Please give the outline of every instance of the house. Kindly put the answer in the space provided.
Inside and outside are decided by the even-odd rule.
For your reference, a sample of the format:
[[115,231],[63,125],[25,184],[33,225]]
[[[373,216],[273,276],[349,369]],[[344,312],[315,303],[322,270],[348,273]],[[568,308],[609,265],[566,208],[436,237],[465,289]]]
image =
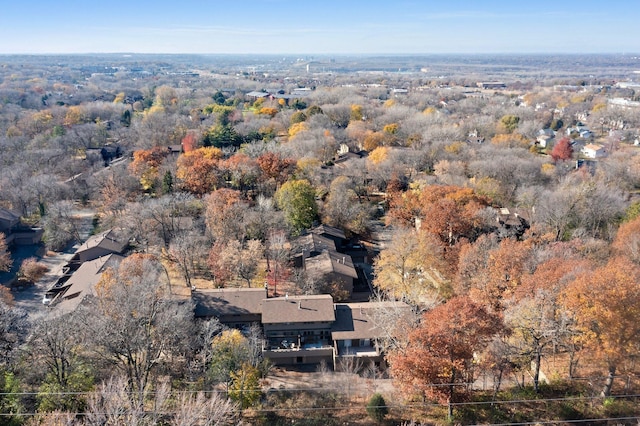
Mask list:
[[552,145],[554,138],[554,136],[542,135],[538,135],[536,139],[536,144],[542,148],[546,148]]
[[6,209],[0,207],[0,232],[4,233],[6,237],[16,229],[20,223],[20,216],[16,213]]
[[479,82],[478,81],[477,86],[483,89],[505,89],[507,85],[503,82],[497,81],[488,81],[486,82]]
[[123,241],[118,238],[114,230],[111,229],[92,236],[83,244],[77,249],[71,261],[83,263],[109,254],[122,254],[128,245],[128,241]]
[[358,277],[351,256],[333,251],[325,251],[317,255],[310,257],[304,258],[304,268],[309,275],[317,277],[329,282],[334,283],[342,290],[346,292],[350,295],[353,294],[354,282]]
[[603,145],[593,144],[587,144],[581,149],[581,153],[586,157],[591,159],[600,158],[606,156],[606,150]]
[[20,215],[8,209],[0,208],[0,232],[5,235],[5,241],[7,245],[16,245],[21,246],[37,244],[41,242],[44,231],[40,228],[32,228],[21,223]]
[[222,288],[218,289],[199,289],[192,292],[192,297],[195,304],[194,316],[197,318],[210,318],[215,317],[223,324],[229,327],[241,329],[255,323],[261,323],[263,302],[267,297],[267,291],[263,288]]
[[358,275],[350,255],[337,252],[335,240],[342,241],[344,233],[336,228],[322,225],[313,229],[309,233],[298,238],[292,242],[293,263],[295,267],[302,268],[314,277],[338,284],[340,288],[351,295],[354,287],[354,280],[358,280]]
[[287,296],[263,300],[262,311],[262,322],[265,339],[263,354],[277,365],[311,364],[324,362],[333,362],[333,347],[331,339],[331,327],[335,320],[335,314],[333,300],[331,295],[309,295],[305,296]]
[[344,231],[338,228],[329,226],[327,225],[321,224],[316,227],[309,230],[309,233],[315,234],[320,236],[326,238],[333,240],[336,248],[338,249],[344,245],[346,238]]
[[332,326],[331,334],[334,347],[334,367],[344,358],[355,357],[363,362],[371,362],[379,366],[383,361],[383,354],[378,340],[385,334],[379,327],[380,318],[376,319],[378,311],[399,310],[400,315],[407,316],[411,311],[411,307],[403,302],[383,301],[385,302],[345,303],[335,304],[335,313],[336,319]]
[[110,254],[85,262],[65,281],[60,281],[47,291],[42,302],[56,308],[58,313],[66,313],[74,311],[85,298],[90,295],[95,296],[95,286],[100,280],[104,272],[111,267],[116,267],[124,257],[115,254]]

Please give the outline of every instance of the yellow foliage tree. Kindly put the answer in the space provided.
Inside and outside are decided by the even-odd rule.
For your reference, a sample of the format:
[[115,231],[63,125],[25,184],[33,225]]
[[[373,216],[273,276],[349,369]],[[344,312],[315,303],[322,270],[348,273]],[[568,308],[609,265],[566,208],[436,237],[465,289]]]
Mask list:
[[351,111],[350,120],[353,121],[362,121],[363,117],[362,106],[357,104],[353,104],[352,106],[351,104]]
[[383,106],[387,108],[393,107],[396,103],[397,102],[393,99],[389,99],[384,102]]
[[374,132],[368,131],[365,136],[363,144],[363,148],[368,151],[371,151],[383,145],[385,140],[385,135],[380,132]]
[[428,107],[424,109],[423,112],[424,115],[430,115],[436,113],[436,108],[432,107]]
[[304,122],[298,122],[300,123],[295,123],[290,126],[288,131],[289,137],[293,137],[300,133],[300,132],[307,131],[308,129],[308,125]]
[[390,150],[388,147],[381,146],[376,148],[370,153],[368,157],[369,161],[375,165],[377,165],[383,162],[388,159],[389,154]]
[[123,92],[119,92],[114,99],[113,103],[123,103],[125,98],[125,93]]
[[530,143],[528,139],[524,136],[520,134],[516,133],[511,133],[507,134],[497,134],[491,139],[491,143],[495,145],[507,148],[521,147],[522,148],[528,148]]

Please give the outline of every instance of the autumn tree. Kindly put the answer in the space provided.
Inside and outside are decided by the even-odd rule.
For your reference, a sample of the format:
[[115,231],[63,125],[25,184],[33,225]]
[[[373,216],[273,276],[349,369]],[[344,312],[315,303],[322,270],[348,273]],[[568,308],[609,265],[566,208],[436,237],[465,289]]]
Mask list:
[[395,299],[402,300],[425,307],[429,307],[439,303],[450,295],[450,286],[447,276],[446,264],[442,256],[442,248],[439,241],[430,233],[399,229],[394,233],[390,242],[380,253],[374,264],[375,276],[374,285],[379,289]]
[[565,161],[571,159],[573,152],[573,150],[570,139],[568,137],[564,137],[557,141],[552,150],[551,156],[554,162]]
[[563,301],[567,310],[574,313],[577,326],[581,334],[577,337],[584,348],[591,350],[595,358],[606,368],[608,373],[602,392],[603,397],[610,395],[617,371],[624,369],[626,363],[637,354],[637,342],[640,337],[640,281],[640,268],[625,258],[617,257],[611,259],[607,264],[591,272],[578,276],[563,293]]
[[247,203],[240,192],[236,190],[225,188],[213,191],[206,199],[205,216],[205,221],[207,228],[214,240],[224,242],[234,239],[240,240],[245,236],[245,231],[242,218],[248,206]]
[[202,196],[219,186],[221,179],[221,174],[218,168],[219,162],[222,156],[222,152],[219,148],[209,147],[203,147],[183,154],[178,158],[176,176],[179,180],[183,189],[196,195]]
[[97,356],[110,363],[114,369],[125,376],[131,403],[138,407],[144,406],[145,393],[158,370],[168,371],[179,366],[178,358],[173,358],[174,355],[184,355],[189,348],[193,325],[193,307],[190,302],[176,299],[170,295],[170,289],[163,266],[151,255],[131,255],[120,263],[119,268],[108,270],[96,286],[96,297],[87,301],[81,307],[86,313],[83,320],[90,339],[87,343]]
[[139,178],[142,187],[146,192],[158,186],[159,172],[160,167],[169,153],[166,148],[159,147],[155,147],[150,149],[134,151],[133,155],[134,159],[130,164],[129,168],[134,175]]
[[315,189],[307,180],[289,180],[280,187],[275,194],[275,198],[277,205],[284,213],[285,219],[294,233],[298,234],[303,230],[311,227],[318,214],[318,207],[315,200]]
[[570,347],[569,343],[574,333],[572,317],[563,309],[560,298],[562,293],[570,282],[578,275],[589,269],[587,262],[573,256],[565,257],[556,255],[537,266],[535,273],[523,276],[522,285],[515,291],[512,299],[505,312],[505,323],[512,332],[509,339],[518,356],[523,357],[533,368],[533,378],[534,390],[538,393],[541,362],[543,357],[551,352]]
[[33,283],[37,282],[41,278],[42,278],[49,269],[47,265],[43,263],[38,261],[35,257],[24,259],[18,272],[18,276],[22,279],[28,282]]
[[261,155],[257,159],[257,163],[266,181],[272,179],[276,182],[276,186],[279,186],[286,181],[293,172],[295,168],[295,160],[288,158],[283,158],[277,154],[272,152],[268,152]]
[[367,231],[372,214],[371,209],[360,201],[355,182],[347,176],[339,176],[332,181],[329,189],[329,193],[324,203],[322,211],[323,223],[359,234],[363,234]]
[[480,353],[494,335],[500,331],[502,324],[499,316],[487,312],[484,308],[465,297],[457,297],[423,314],[421,323],[414,329],[409,332],[409,344],[401,350],[392,352],[388,357],[391,368],[391,374],[406,396],[423,395],[448,405],[449,418],[453,418],[453,404],[465,399],[468,388],[467,384],[473,382],[474,354]]

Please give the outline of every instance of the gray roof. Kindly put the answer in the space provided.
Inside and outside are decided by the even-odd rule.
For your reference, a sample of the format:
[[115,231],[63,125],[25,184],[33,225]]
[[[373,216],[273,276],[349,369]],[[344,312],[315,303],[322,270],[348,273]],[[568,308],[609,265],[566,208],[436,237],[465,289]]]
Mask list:
[[192,297],[195,303],[195,317],[220,317],[228,315],[250,314],[261,315],[263,300],[267,297],[265,288],[225,288],[223,289],[198,289],[192,293]]
[[282,297],[265,299],[263,302],[262,323],[267,324],[301,323],[310,322],[333,322],[335,318],[332,295],[324,295],[288,296]]
[[65,283],[66,290],[58,296],[54,303],[59,311],[70,312],[76,309],[77,307],[87,295],[95,295],[95,286],[100,280],[103,273],[107,268],[116,266],[124,257],[114,254],[110,254],[90,261],[84,262]]
[[332,327],[332,340],[360,339],[371,339],[380,337],[380,331],[374,323],[373,318],[377,309],[402,309],[410,312],[410,306],[402,302],[389,302],[344,303],[335,305],[335,311],[336,319]]
[[122,253],[129,242],[122,242],[117,239],[114,231],[110,229],[101,233],[92,236],[76,250],[76,254],[95,247],[99,247],[105,250],[115,253]]
[[353,278],[358,278],[351,256],[333,251],[325,251],[317,255],[306,258],[304,264],[305,270],[310,272],[327,273],[335,273]]
[[314,233],[310,233],[299,237],[292,241],[292,251],[295,253],[304,253],[306,258],[311,252],[320,252],[330,250],[335,251],[336,249],[335,242],[330,239]]
[[1,208],[0,209],[0,220],[3,220],[12,223],[18,223],[20,220],[20,215],[14,212],[7,209]]

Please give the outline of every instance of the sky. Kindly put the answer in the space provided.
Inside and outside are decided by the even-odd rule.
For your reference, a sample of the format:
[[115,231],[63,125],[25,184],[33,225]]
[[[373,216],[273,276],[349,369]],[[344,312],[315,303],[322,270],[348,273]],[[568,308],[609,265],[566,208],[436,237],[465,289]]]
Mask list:
[[72,0],[1,0],[0,5],[0,54],[135,53],[264,54],[430,54],[455,53],[640,53],[640,0],[508,0],[448,0],[330,0],[318,1],[296,0],[112,0],[107,2]]

